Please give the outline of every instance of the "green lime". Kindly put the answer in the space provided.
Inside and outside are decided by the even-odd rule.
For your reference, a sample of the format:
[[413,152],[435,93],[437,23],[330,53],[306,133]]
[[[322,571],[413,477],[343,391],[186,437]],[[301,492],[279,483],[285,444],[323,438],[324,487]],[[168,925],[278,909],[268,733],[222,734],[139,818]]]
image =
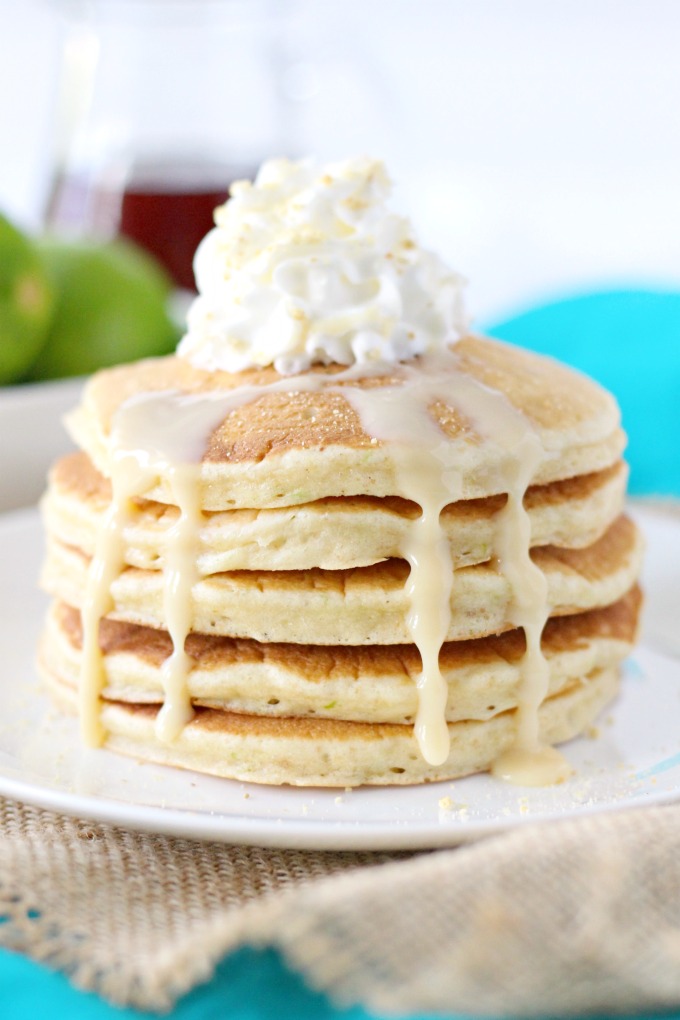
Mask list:
[[17,381],[29,370],[45,340],[53,304],[52,289],[39,255],[33,243],[0,214],[0,384]]
[[168,314],[169,279],[153,258],[127,241],[117,240],[106,244],[91,242],[70,242],[54,239],[43,239],[38,246],[55,287],[56,300],[52,323],[47,340],[34,366],[33,377],[42,379],[88,374],[102,367],[171,352],[178,342],[179,332]]

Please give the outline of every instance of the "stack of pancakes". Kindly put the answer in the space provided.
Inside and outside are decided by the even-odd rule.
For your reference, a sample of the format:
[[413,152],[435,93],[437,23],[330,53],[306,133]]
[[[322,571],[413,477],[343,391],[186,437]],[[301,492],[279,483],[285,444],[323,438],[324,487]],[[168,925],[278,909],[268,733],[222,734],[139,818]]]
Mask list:
[[[495,528],[507,496],[497,486],[499,459],[506,455],[453,406],[440,402],[429,410],[461,464],[461,500],[445,508],[441,520],[454,567],[450,629],[439,660],[448,688],[449,757],[441,766],[427,763],[414,736],[420,657],[407,625],[409,567],[401,555],[419,504],[397,495],[389,444],[371,437],[339,387],[309,392],[266,392],[230,413],[209,437],[201,465],[200,495],[203,514],[197,554],[200,579],[192,589],[192,629],[185,646],[192,664],[186,679],[195,716],[171,743],[160,740],[153,725],[163,699],[161,668],[172,650],[163,615],[163,570],[169,536],[179,516],[164,477],[135,506],[124,532],[125,568],[112,584],[113,608],[101,622],[100,639],[105,675],[100,716],[111,748],[146,759],[242,780],[309,785],[403,784],[451,778],[486,769],[514,742],[525,638],[511,623],[514,593],[494,555]],[[457,369],[504,395],[529,421],[548,453],[523,500],[531,521],[532,559],[547,576],[550,613],[542,644],[550,670],[549,692],[539,711],[541,738],[552,745],[584,732],[617,690],[619,665],[635,639],[639,608],[640,536],[622,511],[626,478],[618,410],[613,399],[596,384],[556,363],[491,340],[470,337],[456,344]],[[82,451],[55,464],[43,506],[49,543],[42,584],[54,598],[40,649],[41,672],[60,705],[76,708],[82,647],[81,611],[97,534],[111,499],[109,438],[116,409],[134,393],[171,390],[195,394],[240,386],[267,386],[277,374],[271,368],[232,375],[204,372],[175,357],[107,370],[92,378],[71,426]],[[332,382],[335,368],[314,368]]]

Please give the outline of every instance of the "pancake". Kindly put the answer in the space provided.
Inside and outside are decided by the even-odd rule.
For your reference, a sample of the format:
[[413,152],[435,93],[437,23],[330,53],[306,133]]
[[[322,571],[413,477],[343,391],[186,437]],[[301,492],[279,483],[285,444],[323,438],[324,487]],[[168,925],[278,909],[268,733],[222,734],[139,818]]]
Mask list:
[[[215,511],[208,513],[199,533],[198,568],[202,576],[234,570],[302,570],[317,567],[331,571],[364,566],[400,556],[412,521],[421,513],[418,505],[399,497],[329,497],[299,506],[278,509]],[[524,502],[531,520],[531,545],[554,545],[563,548],[583,548],[597,541],[622,511],[627,475],[626,465],[621,461],[602,471],[528,489]],[[88,556],[94,555],[97,533],[111,498],[111,486],[83,453],[75,453],[59,460],[52,470],[43,509],[47,530],[63,544],[76,546]],[[495,516],[505,505],[506,497],[502,495],[451,504],[443,510],[441,521],[450,547],[453,569],[489,560],[493,549]],[[125,528],[125,563],[144,570],[163,569],[168,533],[178,522],[179,512],[176,507],[138,498],[134,514]]]
[[[328,719],[280,718],[245,715],[201,707],[173,742],[160,742],[156,730],[157,707],[104,701],[101,712],[108,748],[137,758],[237,780],[266,784],[343,787],[363,785],[402,785],[453,779],[488,769],[514,743],[516,732],[515,711],[505,712],[483,721],[449,723],[450,751],[442,765],[429,765],[422,755],[411,726],[349,722]],[[594,672],[545,701],[539,709],[540,740],[552,745],[568,740],[587,729],[618,691],[618,670],[614,668]],[[44,677],[57,702],[70,712],[76,711],[76,692],[49,669]]]
[[[403,371],[384,376],[338,380],[339,366],[315,366],[306,374],[323,388],[306,393],[297,379],[284,379],[272,368],[234,373],[201,371],[179,357],[149,360],[100,372],[87,384],[80,409],[70,417],[70,429],[76,441],[106,478],[111,475],[110,442],[112,418],[117,408],[130,397],[145,392],[188,394],[241,393],[245,403],[229,412],[211,432],[200,463],[199,500],[203,510],[260,509],[306,504],[332,496],[403,496],[392,445],[368,434],[351,402],[353,391],[408,386]],[[487,338],[465,337],[452,348],[453,357],[439,376],[441,392],[454,391],[456,378],[470,378],[499,393],[527,419],[549,455],[540,464],[531,484],[545,484],[607,469],[619,460],[625,443],[615,399],[593,381],[554,361]],[[482,498],[505,492],[511,450],[485,433],[481,422],[462,415],[453,396],[435,401],[428,412],[441,431],[458,474],[460,500]],[[171,504],[175,502],[168,476],[162,475],[145,495],[150,499]],[[279,386],[265,393],[248,387]],[[410,368],[418,372],[417,358]]]
[[[407,582],[410,568],[403,560],[391,560],[371,566],[344,571],[242,571],[212,575],[198,581],[193,587],[193,630],[199,633],[252,638],[256,641],[327,645],[373,645],[409,643]],[[593,546],[565,551],[552,546],[534,549],[531,557],[547,579],[551,615],[563,615],[605,606],[618,600],[630,589],[639,574],[643,550],[640,534],[631,520],[622,515]],[[471,639],[512,629],[513,592],[507,577],[490,562],[457,570],[451,594],[451,616],[447,640]],[[111,584],[112,618],[164,630],[163,574],[127,567]],[[41,583],[50,594],[77,608],[82,608],[89,560],[81,551],[50,539]]]
[[[329,647],[255,642],[192,634],[185,645],[193,664],[186,680],[193,704],[248,715],[325,718],[361,722],[413,723],[417,710],[416,682],[422,663],[414,645],[368,647]],[[516,707],[526,644],[523,633],[515,629],[497,637],[444,644],[439,658],[448,689],[446,716],[449,722],[486,719]],[[598,670],[615,668],[629,652],[636,636],[641,596],[636,587],[615,604],[601,610],[548,621],[541,643],[550,667],[549,697]],[[145,704],[163,703],[161,667],[173,650],[169,634],[108,619],[103,622],[100,636],[107,681],[103,693],[105,700]],[[74,690],[78,687],[82,648],[82,631],[79,612],[62,603],[56,603],[50,612],[40,654],[42,672],[52,673]]]

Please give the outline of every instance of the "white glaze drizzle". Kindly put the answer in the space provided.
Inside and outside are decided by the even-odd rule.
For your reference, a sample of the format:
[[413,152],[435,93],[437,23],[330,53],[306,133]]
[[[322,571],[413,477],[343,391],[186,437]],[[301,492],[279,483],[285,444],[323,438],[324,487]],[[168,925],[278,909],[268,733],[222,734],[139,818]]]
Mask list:
[[124,567],[124,529],[132,511],[132,499],[150,490],[162,475],[168,478],[181,515],[166,537],[163,609],[174,649],[162,668],[164,703],[156,724],[159,739],[173,740],[193,715],[185,681],[191,664],[184,647],[193,619],[191,590],[198,577],[197,556],[202,515],[200,503],[200,463],[206,438],[224,417],[222,402],[209,397],[184,397],[182,413],[176,415],[177,405],[154,394],[142,394],[127,401],[114,418],[110,440],[112,497],[88,574],[83,610],[83,655],[80,680],[81,731],[87,746],[99,746],[105,737],[100,718],[100,701],[106,678],[98,639],[100,619],[114,608],[111,586]]
[[[547,669],[539,639],[549,611],[545,578],[529,557],[529,520],[523,505],[524,494],[546,453],[528,420],[501,394],[455,368],[455,354],[444,352],[424,357],[418,366],[382,364],[355,366],[330,378],[320,373],[279,379],[270,385],[192,396],[174,393],[150,393],[131,399],[117,410],[111,441],[113,498],[91,568],[83,615],[84,649],[81,683],[82,726],[88,743],[100,743],[103,737],[98,708],[105,679],[96,637],[101,617],[112,609],[110,585],[123,567],[122,533],[131,496],[145,494],[161,475],[169,479],[181,516],[167,537],[164,612],[175,650],[163,666],[164,704],[156,722],[159,739],[173,741],[192,714],[186,679],[191,663],[184,646],[192,624],[191,590],[199,577],[197,565],[198,539],[201,520],[200,462],[209,436],[230,412],[269,391],[294,392],[337,389],[358,413],[364,432],[390,445],[398,494],[419,504],[423,513],[414,520],[401,554],[412,567],[407,585],[410,633],[421,654],[422,670],[417,682],[419,702],[415,731],[424,758],[435,767],[445,762],[449,752],[449,735],[445,717],[447,688],[439,667],[439,653],[449,630],[454,579],[449,546],[439,519],[444,506],[461,498],[462,480],[454,449],[428,411],[439,399],[460,411],[484,439],[505,451],[496,489],[509,493],[507,505],[497,518],[496,557],[513,593],[509,623],[524,628],[527,638],[515,744],[500,760],[496,773],[514,782],[553,782],[564,775],[561,757],[538,741],[538,708],[546,693]],[[383,373],[399,379],[399,384],[361,388],[351,385],[353,380]]]
[[411,636],[421,655],[422,668],[417,680],[418,700],[415,734],[423,756],[432,765],[441,765],[448,758],[450,743],[445,715],[448,689],[439,666],[439,653],[449,631],[451,619],[451,595],[454,575],[449,542],[440,523],[440,513],[446,505],[460,498],[462,480],[454,459],[453,449],[428,411],[442,385],[436,375],[411,375],[404,386],[365,390],[344,388],[343,395],[358,413],[363,429],[377,439],[396,444],[392,454],[396,479],[396,493],[419,504],[422,514],[411,522],[408,536],[401,550],[411,569],[406,587],[409,603],[407,623]]
[[542,632],[550,615],[547,578],[531,558],[531,525],[529,515],[524,505],[524,495],[545,456],[545,451],[535,431],[516,435],[516,455],[510,469],[514,478],[509,486],[506,505],[497,516],[494,545],[498,566],[510,585],[513,595],[508,620],[525,631],[526,649],[523,657],[516,715],[517,727],[514,745],[501,755],[492,766],[492,774],[520,785],[545,785],[564,780],[570,771],[565,759],[558,751],[541,743],[538,725],[538,711],[548,692],[549,666],[541,647]]
[[100,697],[106,681],[103,659],[99,638],[100,622],[114,607],[111,586],[124,567],[125,559],[124,527],[134,511],[132,501],[137,493],[148,488],[150,481],[135,456],[123,450],[115,449],[111,461],[112,498],[97,537],[94,555],[90,564],[82,611],[82,652],[79,700],[80,723],[83,740],[88,747],[101,745],[105,735],[100,716]]

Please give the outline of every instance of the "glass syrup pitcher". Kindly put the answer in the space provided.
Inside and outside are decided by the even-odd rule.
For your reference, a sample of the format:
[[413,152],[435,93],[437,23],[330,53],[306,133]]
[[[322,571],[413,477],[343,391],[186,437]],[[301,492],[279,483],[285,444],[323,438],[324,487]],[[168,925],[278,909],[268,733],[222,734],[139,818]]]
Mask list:
[[232,181],[252,177],[264,157],[291,152],[289,117],[277,81],[281,61],[278,48],[280,9],[272,0],[84,0],[62,4],[65,25],[55,158],[43,222],[51,232],[78,237],[110,238],[122,234],[144,247],[163,263],[178,288],[194,289],[192,259],[199,241],[213,225],[213,209],[227,199]]

